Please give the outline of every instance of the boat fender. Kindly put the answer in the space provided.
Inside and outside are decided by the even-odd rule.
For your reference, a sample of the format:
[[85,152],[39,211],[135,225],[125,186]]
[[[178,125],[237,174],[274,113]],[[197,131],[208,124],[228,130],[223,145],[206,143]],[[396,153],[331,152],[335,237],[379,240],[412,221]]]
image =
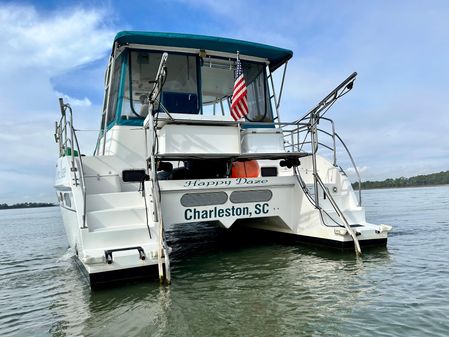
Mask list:
[[260,168],[258,163],[257,160],[250,160],[248,161],[237,161],[232,163],[231,178],[255,178],[260,176]]

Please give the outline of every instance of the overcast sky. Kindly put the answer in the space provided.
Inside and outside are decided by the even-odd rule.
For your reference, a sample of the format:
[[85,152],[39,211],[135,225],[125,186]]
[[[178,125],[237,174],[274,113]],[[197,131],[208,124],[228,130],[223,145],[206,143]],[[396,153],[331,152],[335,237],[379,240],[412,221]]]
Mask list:
[[[122,30],[135,30],[192,33],[236,38],[275,45],[293,50],[294,55],[289,64],[281,111],[283,121],[292,121],[309,109],[350,73],[357,71],[359,75],[352,92],[340,100],[327,115],[336,121],[337,129],[353,152],[364,181],[436,172],[449,169],[449,115],[446,99],[449,95],[449,1],[264,1],[216,1],[212,0],[144,1],[60,1],[0,1],[0,30],[2,45],[0,62],[0,202],[56,201],[53,184],[57,148],[53,137],[55,120],[59,118],[57,97],[64,96],[74,108],[76,127],[80,129],[97,129],[100,121],[104,71],[115,34]],[[83,153],[92,153],[96,136],[95,132],[80,133]]]

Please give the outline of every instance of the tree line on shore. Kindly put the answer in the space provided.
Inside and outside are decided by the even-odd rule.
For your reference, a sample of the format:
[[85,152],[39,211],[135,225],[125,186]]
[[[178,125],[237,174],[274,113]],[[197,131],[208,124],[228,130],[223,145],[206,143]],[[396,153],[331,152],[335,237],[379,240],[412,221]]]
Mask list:
[[9,205],[5,203],[1,204],[0,205],[0,209],[6,209],[25,208],[46,207],[51,207],[56,205],[52,203],[42,203],[30,202],[26,202],[24,203],[18,203]]
[[[381,181],[365,181],[361,183],[362,189],[389,188],[412,187],[439,185],[449,184],[449,170],[431,174],[414,176],[409,178],[403,177],[393,179],[391,178]],[[56,205],[53,203],[31,202],[27,202],[23,203],[18,203],[9,205],[5,203],[0,204],[0,209],[32,208],[39,207],[51,207]],[[353,188],[358,189],[358,183],[353,183]]]
[[[403,177],[398,178],[394,179],[390,178],[382,181],[365,181],[361,183],[362,189],[389,188],[412,187],[428,186],[449,184],[449,171],[442,171],[442,172],[423,175],[414,176],[409,178]],[[353,183],[353,188],[358,189],[358,183]]]

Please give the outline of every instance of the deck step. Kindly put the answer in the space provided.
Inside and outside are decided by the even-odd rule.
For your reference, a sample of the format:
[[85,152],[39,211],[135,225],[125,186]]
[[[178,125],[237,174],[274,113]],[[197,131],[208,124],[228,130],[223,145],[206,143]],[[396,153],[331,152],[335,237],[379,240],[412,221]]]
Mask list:
[[[364,209],[360,207],[355,207],[355,208],[343,210],[344,215],[347,220],[351,225],[355,224],[359,224],[364,222],[365,216]],[[325,213],[323,211],[323,218],[328,226],[338,226],[337,223],[343,226],[343,220],[338,216],[337,212],[333,209],[324,209]]]
[[101,229],[118,227],[125,226],[135,226],[142,225],[146,226],[146,217],[145,213],[146,211],[144,206],[140,207],[123,207],[92,211],[87,211],[87,219],[86,217],[88,228],[92,231]]
[[84,249],[89,250],[93,249],[95,250],[100,249],[100,250],[121,248],[126,247],[147,245],[155,240],[156,236],[156,232],[155,228],[150,228],[151,234],[151,239],[146,224],[142,224],[138,225],[119,226],[109,229],[105,228],[93,231],[90,229],[82,232]]
[[84,178],[86,185],[86,194],[91,194],[112,193],[124,191],[137,191],[139,187],[139,183],[123,182],[122,175],[123,170],[138,169],[145,169],[145,160],[140,161],[140,160],[134,162],[115,156],[85,156],[83,159],[83,164]]
[[86,186],[86,194],[88,195],[92,194],[111,193],[116,193],[121,191],[121,181],[120,176],[116,175],[85,175],[84,179]]
[[88,212],[95,211],[105,210],[109,209],[129,207],[144,207],[144,200],[141,193],[137,191],[131,192],[125,192],[105,193],[93,194],[87,195],[86,207]]

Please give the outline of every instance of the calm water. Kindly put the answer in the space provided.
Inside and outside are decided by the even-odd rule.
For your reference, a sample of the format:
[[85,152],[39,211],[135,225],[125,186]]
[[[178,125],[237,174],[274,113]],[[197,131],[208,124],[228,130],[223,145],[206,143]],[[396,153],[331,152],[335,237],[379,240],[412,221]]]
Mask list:
[[387,248],[368,252],[358,261],[351,252],[343,253],[263,241],[249,236],[242,240],[210,225],[182,226],[168,231],[170,244],[173,248],[172,265],[173,285],[164,288],[153,282],[142,282],[91,292],[75,265],[69,252],[58,208],[0,211],[0,336],[293,336],[449,336],[449,185],[444,187],[364,191],[364,200],[370,222],[393,224],[394,228]]

